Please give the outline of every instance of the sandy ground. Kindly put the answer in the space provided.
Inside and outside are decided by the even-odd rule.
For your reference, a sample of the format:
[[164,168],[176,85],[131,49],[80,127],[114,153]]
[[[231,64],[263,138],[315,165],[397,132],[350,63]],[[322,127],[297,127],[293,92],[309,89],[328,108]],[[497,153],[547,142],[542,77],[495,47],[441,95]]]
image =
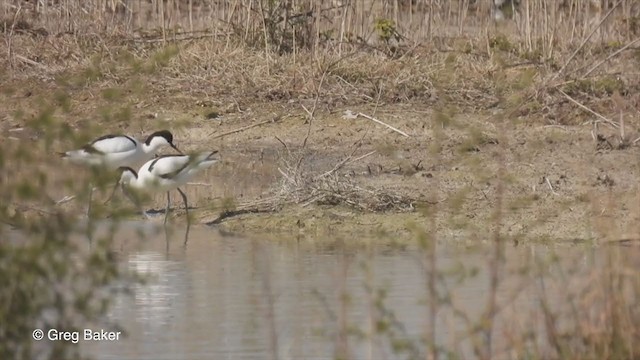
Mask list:
[[[343,181],[363,189],[403,196],[414,211],[364,211],[346,202],[334,204],[279,204],[278,211],[232,216],[215,225],[233,231],[263,234],[343,234],[351,239],[374,233],[400,239],[412,238],[416,224],[433,233],[434,225],[439,238],[460,241],[490,240],[498,226],[501,234],[514,241],[583,241],[637,238],[638,204],[637,182],[639,167],[636,146],[620,147],[617,130],[602,125],[597,128],[603,139],[594,141],[592,124],[573,126],[550,126],[535,120],[502,119],[492,114],[457,114],[444,126],[436,120],[431,107],[419,104],[380,104],[377,109],[373,106],[319,105],[311,125],[303,106],[310,110],[314,104],[311,100],[247,104],[227,103],[202,104],[204,100],[185,95],[165,97],[153,93],[146,101],[133,102],[128,120],[106,120],[95,117],[108,105],[94,100],[91,91],[78,91],[70,95],[71,112],[57,112],[55,118],[77,131],[84,129],[126,133],[140,137],[162,128],[172,129],[179,147],[187,151],[220,149],[223,162],[196,179],[188,191],[195,221],[206,223],[215,220],[223,209],[250,208],[254,205],[288,189],[282,185],[286,164],[304,153],[300,174],[320,174],[330,170],[347,157],[355,158],[370,154],[357,161],[349,162],[332,175],[333,181]],[[41,96],[56,89],[56,85],[50,82],[15,80],[13,91],[1,93],[4,142],[18,139],[37,142],[42,134],[28,124],[41,108]],[[370,115],[410,135],[405,136],[363,117],[351,118],[343,116],[346,110]],[[275,121],[225,136],[219,135],[268,120]],[[150,207],[163,208],[165,198],[159,195]],[[630,125],[626,135],[633,140],[637,134]],[[53,145],[63,151],[68,142]],[[305,148],[302,144],[308,132],[309,136]]]
[[[640,200],[637,195],[638,160],[635,147],[618,149],[616,131],[599,128],[606,140],[594,142],[591,125],[564,127],[525,124],[516,120],[496,121],[491,116],[466,114],[455,116],[455,125],[435,130],[431,109],[398,105],[379,108],[375,117],[409,134],[408,138],[364,118],[346,119],[341,116],[344,109],[319,114],[312,124],[307,153],[311,171],[319,173],[329,170],[353,152],[354,146],[362,138],[362,144],[353,157],[375,151],[372,155],[346,166],[339,171],[339,176],[362,186],[407,196],[414,200],[416,211],[373,213],[354,210],[345,205],[331,206],[292,207],[275,214],[247,215],[229,220],[223,225],[232,229],[248,231],[275,230],[296,231],[302,233],[346,230],[351,233],[374,232],[405,234],[412,232],[412,223],[433,227],[430,217],[436,215],[437,231],[443,238],[461,240],[488,239],[499,222],[501,232],[513,240],[532,239],[543,241],[580,241],[606,238],[611,240],[632,237],[638,232],[636,222]],[[304,113],[299,112],[279,122],[233,135],[219,142],[229,157],[231,167],[252,164],[265,153],[274,154],[275,168],[287,154],[275,136],[290,146],[299,146],[308,128]],[[261,117],[248,113],[221,120],[218,132],[259,121]],[[252,175],[264,180],[265,189],[278,184],[279,174],[271,169],[263,169]],[[196,143],[207,143],[192,134],[201,132],[186,129],[187,137]],[[351,109],[371,114],[373,109]],[[498,206],[501,210],[498,223],[495,216]],[[227,180],[235,182],[238,177],[230,176]]]

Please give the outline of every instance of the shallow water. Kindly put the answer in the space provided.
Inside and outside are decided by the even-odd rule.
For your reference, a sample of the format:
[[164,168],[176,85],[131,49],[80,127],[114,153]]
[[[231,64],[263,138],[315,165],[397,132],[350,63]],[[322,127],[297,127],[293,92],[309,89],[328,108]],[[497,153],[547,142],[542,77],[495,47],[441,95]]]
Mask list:
[[[96,359],[266,359],[334,359],[341,349],[354,359],[390,359],[422,356],[422,341],[429,318],[426,305],[427,285],[421,252],[414,246],[345,246],[339,241],[290,240],[270,241],[221,235],[216,229],[192,226],[187,246],[182,245],[182,228],[167,237],[162,231],[155,234],[149,224],[131,223],[117,237],[114,247],[122,266],[146,276],[148,282],[134,286],[130,295],[117,295],[108,321],[118,323],[127,333],[120,341],[80,342],[84,353]],[[572,276],[572,286],[581,286],[577,274],[602,265],[603,261],[598,249],[586,246],[561,247],[556,249],[539,246],[506,247],[502,282],[497,294],[502,320],[495,333],[496,353],[500,355],[506,329],[518,330],[540,325],[534,313],[544,284],[545,297],[553,301],[569,288],[563,276]],[[453,305],[472,320],[478,318],[486,306],[489,279],[487,269],[491,254],[488,248],[480,247],[473,249],[438,244],[437,256],[438,268],[448,274],[438,284],[437,291],[451,293]],[[460,317],[456,317],[447,305],[442,305],[435,328],[437,341],[443,347],[466,354],[472,354],[469,340],[463,335],[470,326]],[[373,319],[392,319],[381,334],[367,337]],[[519,275],[517,270],[523,267],[545,269],[547,276]],[[408,340],[416,346],[392,350],[392,339]],[[148,232],[148,240],[138,240],[134,233],[141,228]],[[554,253],[564,260],[551,266],[545,263]],[[463,269],[478,273],[465,279],[459,279]],[[384,307],[375,305],[383,296]],[[340,297],[341,289],[346,289],[347,297]],[[339,336],[341,328],[349,335]],[[366,288],[376,289],[372,296]]]

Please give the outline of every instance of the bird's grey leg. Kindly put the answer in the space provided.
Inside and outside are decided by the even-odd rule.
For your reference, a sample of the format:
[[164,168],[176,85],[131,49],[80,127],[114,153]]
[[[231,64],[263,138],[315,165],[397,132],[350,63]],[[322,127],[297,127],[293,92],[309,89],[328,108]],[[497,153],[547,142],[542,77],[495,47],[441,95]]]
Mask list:
[[142,207],[136,200],[126,189],[123,185],[122,187],[122,190],[124,194],[139,210],[145,217],[147,219],[151,219],[151,217]]
[[167,191],[167,203],[165,211],[164,225],[166,225],[170,208],[170,193],[171,192]]
[[104,203],[105,205],[112,199],[115,194],[116,191],[119,184],[119,182],[116,182],[110,195],[106,201]]
[[181,195],[185,206],[185,208],[187,219],[187,226],[191,225],[190,224],[190,221],[188,208],[188,204],[186,195],[181,189],[177,188],[177,189]]
[[91,211],[91,207],[93,190],[93,184],[89,183],[90,189],[88,201],[87,216],[87,218],[90,218]]
[[185,248],[186,247],[188,240],[190,228],[190,222],[188,222],[187,225],[185,233],[184,242],[183,244]]
[[168,258],[169,252],[169,241],[170,239],[169,228],[165,226],[164,228],[165,232],[165,254]]

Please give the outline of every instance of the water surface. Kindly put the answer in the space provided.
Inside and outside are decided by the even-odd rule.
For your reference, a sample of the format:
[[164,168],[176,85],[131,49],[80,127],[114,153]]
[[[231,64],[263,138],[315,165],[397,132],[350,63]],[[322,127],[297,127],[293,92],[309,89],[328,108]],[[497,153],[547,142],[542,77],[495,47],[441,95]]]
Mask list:
[[[154,234],[149,224],[131,223],[117,236],[114,248],[123,267],[147,276],[146,284],[134,285],[130,295],[117,295],[108,320],[121,324],[127,336],[117,342],[82,342],[83,351],[97,359],[266,359],[332,359],[342,350],[355,359],[390,359],[422,356],[424,335],[429,323],[427,282],[423,255],[416,246],[345,246],[343,240],[296,240],[268,241],[260,238],[250,239],[227,235],[208,227],[192,227],[187,247],[182,245],[182,229],[177,229],[168,239],[162,231]],[[532,246],[506,247],[502,281],[497,294],[502,320],[494,334],[498,354],[507,329],[541,326],[535,315],[542,293],[549,300],[568,290],[567,277],[573,277],[571,285],[582,286],[576,274],[601,265],[604,261],[598,249],[588,246],[566,246],[554,248],[538,245]],[[467,248],[438,244],[436,258],[442,275],[436,288],[441,294],[450,293],[451,305],[442,305],[437,315],[436,336],[439,345],[464,353],[473,354],[466,331],[486,308],[489,284],[488,265],[492,255],[489,247]],[[148,240],[138,240],[134,230],[141,228],[148,232]],[[377,335],[369,336],[376,322],[382,324]],[[535,268],[546,273],[545,278],[533,275]],[[405,345],[393,350],[392,344],[399,341]],[[553,254],[563,259],[560,263],[551,261]],[[529,268],[526,276],[518,274],[521,268]],[[454,316],[453,308],[467,315]]]

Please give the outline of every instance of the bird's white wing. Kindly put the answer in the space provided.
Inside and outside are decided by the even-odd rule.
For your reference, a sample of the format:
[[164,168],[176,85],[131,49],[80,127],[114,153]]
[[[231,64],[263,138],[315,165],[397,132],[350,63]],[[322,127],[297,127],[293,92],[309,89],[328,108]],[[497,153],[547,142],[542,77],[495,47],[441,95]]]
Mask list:
[[88,152],[101,153],[118,153],[131,151],[136,149],[137,145],[138,145],[136,140],[128,136],[122,135],[107,135],[99,138],[84,147],[83,149]]
[[171,178],[189,165],[190,161],[190,156],[186,155],[165,155],[149,161],[145,166],[147,171],[153,175],[157,177],[166,178]]

